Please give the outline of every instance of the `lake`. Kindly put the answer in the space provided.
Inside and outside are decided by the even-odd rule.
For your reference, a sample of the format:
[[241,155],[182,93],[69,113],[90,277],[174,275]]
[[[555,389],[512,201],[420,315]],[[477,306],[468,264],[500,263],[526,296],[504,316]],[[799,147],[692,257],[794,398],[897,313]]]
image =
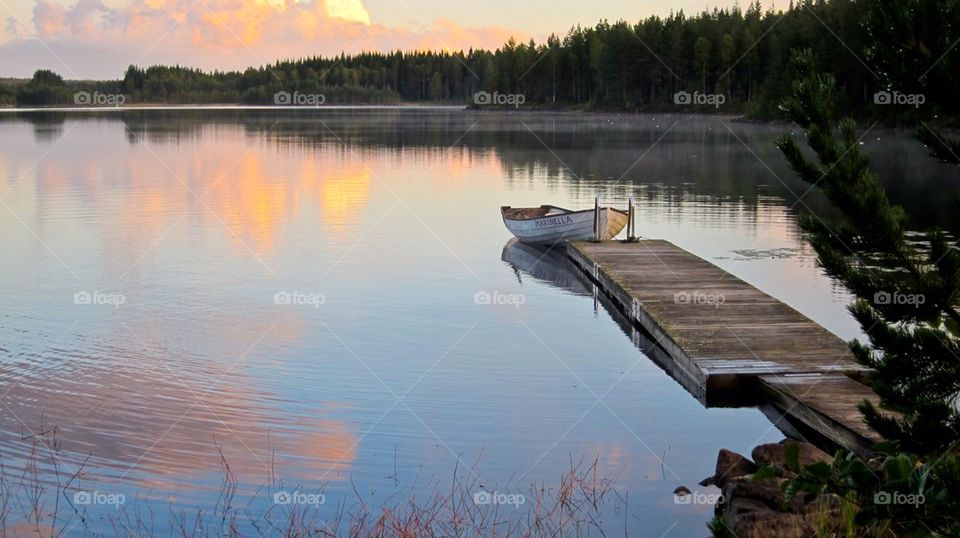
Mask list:
[[[519,518],[537,504],[533,490],[555,495],[565,472],[592,470],[609,481],[599,527],[636,536],[705,535],[713,506],[675,504],[672,492],[679,485],[714,493],[695,484],[711,473],[720,447],[747,453],[757,444],[784,436],[758,409],[706,409],[631,343],[609,312],[576,285],[564,286],[503,260],[509,235],[499,218],[500,205],[592,207],[595,195],[620,208],[634,194],[640,235],[672,241],[769,293],[848,340],[861,334],[847,311],[848,293],[821,273],[796,224],[800,211],[831,215],[823,196],[793,176],[773,143],[792,126],[688,115],[598,115],[427,110],[210,110],[127,111],[120,113],[3,112],[0,116],[0,292],[0,442],[9,525],[24,529],[56,527],[69,535],[112,534],[118,529],[166,534],[202,522],[205,534],[219,534],[225,486],[239,515],[230,523],[245,534],[269,534],[306,504],[313,519],[334,526],[344,512],[422,502],[460,487],[466,502],[483,491],[500,496],[497,519]],[[897,202],[934,222],[949,214],[933,162],[907,132],[873,128],[862,141]],[[59,518],[39,524],[24,521],[33,503]],[[47,486],[39,502],[27,483]]]

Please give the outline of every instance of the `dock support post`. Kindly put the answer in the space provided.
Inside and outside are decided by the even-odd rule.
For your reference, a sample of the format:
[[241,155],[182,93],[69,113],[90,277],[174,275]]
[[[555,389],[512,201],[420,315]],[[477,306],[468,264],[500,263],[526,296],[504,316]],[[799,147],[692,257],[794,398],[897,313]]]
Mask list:
[[599,194],[595,196],[594,223],[594,241],[599,242],[602,240],[600,220],[601,222],[600,213],[601,209],[600,204],[600,196]]
[[635,222],[635,197],[631,195],[628,202],[628,213],[627,236],[627,242],[637,242]]

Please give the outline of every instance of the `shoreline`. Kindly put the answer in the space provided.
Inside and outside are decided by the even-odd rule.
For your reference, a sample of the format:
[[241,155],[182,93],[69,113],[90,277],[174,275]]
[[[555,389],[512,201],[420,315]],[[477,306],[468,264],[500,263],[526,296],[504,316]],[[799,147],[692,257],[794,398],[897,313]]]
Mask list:
[[37,112],[111,112],[171,110],[321,110],[325,109],[336,110],[444,110],[450,111],[465,110],[469,107],[462,105],[429,105],[411,104],[389,105],[333,105],[311,106],[266,105],[219,104],[146,104],[142,105],[114,106],[62,106],[40,107],[0,107],[0,113]]
[[[447,104],[420,104],[409,103],[392,105],[378,104],[302,106],[278,105],[214,104],[153,104],[114,106],[66,106],[32,107],[0,106],[0,117],[7,115],[46,113],[71,113],[84,114],[165,111],[295,111],[302,113],[329,111],[409,111],[432,112],[457,112],[498,115],[531,115],[609,117],[635,117],[661,115],[718,118],[737,123],[779,125],[790,126],[792,121],[782,118],[753,116],[743,111],[719,111],[712,108],[684,110],[641,110],[637,111],[617,110],[591,110],[579,108],[551,108],[528,106],[518,108],[507,106],[478,107],[470,104],[451,105]],[[895,123],[881,123],[879,127],[897,130],[908,130],[906,126]],[[861,118],[856,121],[859,126],[865,127],[870,124]],[[952,133],[956,129],[948,124],[940,128]]]
[[[761,125],[761,124],[790,126],[793,122],[785,118],[756,116],[741,110],[719,111],[711,107],[678,111],[662,109],[640,110],[612,110],[526,106],[518,108],[507,106],[478,107],[471,104],[371,104],[306,106],[227,104],[156,104],[114,106],[64,106],[32,107],[0,106],[0,116],[24,113],[75,113],[86,114],[149,111],[298,111],[302,113],[314,111],[401,111],[482,113],[491,114],[607,117],[613,116],[630,117],[661,115],[691,116],[726,119],[732,122]],[[948,133],[960,133],[960,119],[945,116],[932,125]],[[896,121],[873,122],[878,127],[900,131],[914,131],[916,126]],[[872,126],[867,118],[853,117],[861,130]]]
[[568,109],[525,107],[489,107],[479,108],[473,105],[413,104],[379,105],[375,104],[357,105],[333,105],[311,106],[222,104],[146,104],[145,105],[103,106],[0,107],[0,115],[14,115],[22,113],[77,113],[84,114],[137,112],[143,111],[294,111],[305,113],[328,111],[409,111],[432,112],[457,112],[498,115],[537,115],[607,117],[611,116],[634,117],[660,115],[693,116],[726,119],[730,121],[750,123],[789,123],[782,120],[771,118],[753,118],[742,112],[718,112],[712,109],[708,110],[671,111],[665,110],[631,111]]

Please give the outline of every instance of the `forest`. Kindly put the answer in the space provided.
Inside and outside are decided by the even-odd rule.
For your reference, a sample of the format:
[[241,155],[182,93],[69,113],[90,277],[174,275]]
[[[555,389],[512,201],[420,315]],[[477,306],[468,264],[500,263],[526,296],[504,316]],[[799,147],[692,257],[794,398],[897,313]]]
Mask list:
[[[780,11],[764,10],[758,0],[744,8],[717,9],[689,17],[680,11],[666,17],[652,16],[636,23],[602,21],[590,28],[574,27],[562,37],[553,34],[543,42],[516,43],[512,39],[496,50],[380,52],[287,60],[243,71],[207,72],[180,66],[129,66],[121,79],[109,81],[66,81],[54,72],[39,70],[31,80],[0,80],[0,104],[22,106],[77,104],[76,91],[97,95],[123,94],[124,104],[195,103],[288,104],[276,101],[278,93],[322,96],[323,104],[387,104],[410,103],[486,104],[490,99],[476,99],[477,92],[522,97],[509,103],[538,108],[622,111],[669,110],[683,103],[692,109],[717,110],[770,118],[791,90],[790,54],[797,49],[811,49],[817,70],[833,75],[838,82],[837,107],[853,116],[913,116],[921,104],[928,115],[955,116],[960,54],[950,54],[960,25],[960,8],[955,0],[906,1],[801,0]],[[870,65],[901,71],[898,80],[916,80],[912,87],[892,88],[883,82],[890,77]],[[899,107],[876,107],[885,97]],[[677,97],[680,91],[701,99]]]

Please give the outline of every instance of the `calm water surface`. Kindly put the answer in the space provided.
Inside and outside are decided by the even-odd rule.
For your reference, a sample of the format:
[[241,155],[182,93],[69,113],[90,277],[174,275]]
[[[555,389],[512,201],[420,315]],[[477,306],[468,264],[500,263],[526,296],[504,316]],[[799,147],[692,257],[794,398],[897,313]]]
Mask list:
[[[387,110],[306,112],[224,110],[133,112],[109,115],[38,113],[0,116],[0,241],[0,454],[6,469],[23,469],[37,440],[57,440],[59,479],[44,442],[39,445],[37,476],[52,485],[83,468],[70,490],[123,493],[127,506],[151,510],[154,529],[166,533],[173,512],[214,509],[222,481],[220,452],[239,481],[237,498],[255,515],[271,509],[273,492],[298,488],[327,496],[319,516],[361,498],[372,506],[449,487],[455,475],[473,475],[489,491],[527,493],[532,483],[554,485],[572,463],[596,459],[628,503],[606,513],[608,528],[642,536],[703,535],[713,507],[674,504],[671,490],[709,476],[719,447],[743,451],[783,436],[757,409],[706,409],[632,345],[605,309],[596,309],[592,298],[539,279],[501,259],[509,235],[499,219],[499,205],[591,206],[595,193],[619,207],[635,194],[640,234],[675,242],[790,304],[845,339],[859,335],[845,308],[849,296],[820,273],[795,224],[798,211],[828,214],[823,198],[792,177],[772,143],[789,128],[690,116],[596,116]],[[884,178],[909,178],[913,198],[897,200],[932,217],[948,210],[937,205],[937,168],[905,133],[875,130],[864,140]],[[117,508],[90,504],[87,519],[67,534],[106,533]],[[512,304],[476,305],[478,292],[513,298]],[[13,499],[29,505],[28,492],[16,491]],[[238,522],[254,534],[254,522]]]

